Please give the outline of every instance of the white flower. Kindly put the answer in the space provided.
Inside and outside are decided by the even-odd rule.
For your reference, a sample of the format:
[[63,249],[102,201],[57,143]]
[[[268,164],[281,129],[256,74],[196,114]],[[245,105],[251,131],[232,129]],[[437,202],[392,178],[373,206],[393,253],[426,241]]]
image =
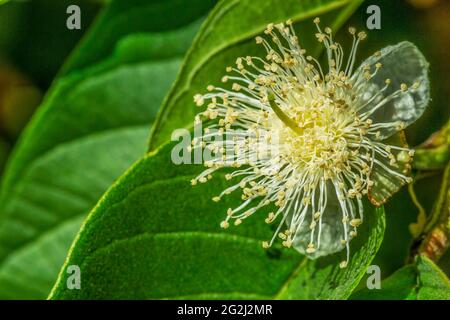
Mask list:
[[266,27],[265,34],[271,38],[271,43],[261,36],[255,40],[268,51],[265,59],[258,57],[237,58],[235,68],[227,67],[228,74],[221,81],[231,83],[231,90],[208,86],[209,93],[195,96],[194,101],[200,106],[208,103],[207,108],[196,117],[197,124],[204,118],[212,122],[202,137],[193,141],[193,148],[206,148],[216,155],[204,164],[209,167],[191,183],[206,182],[214,171],[224,167],[232,167],[236,170],[227,174],[226,179],[238,179],[237,183],[212,199],[217,202],[224,196],[238,189],[242,189],[242,203],[235,208],[230,208],[221,226],[227,228],[231,220],[236,225],[266,206],[275,208],[265,219],[268,224],[278,220],[278,229],[271,240],[263,242],[263,247],[270,247],[278,235],[286,247],[292,247],[314,259],[347,248],[347,259],[340,264],[345,268],[349,259],[349,241],[357,235],[357,228],[363,221],[363,197],[367,195],[372,203],[379,206],[403,185],[412,181],[408,176],[413,153],[398,133],[422,115],[429,101],[428,63],[416,47],[408,41],[386,47],[369,58],[354,71],[355,58],[358,46],[367,35],[350,27],[353,43],[349,56],[345,59],[342,46],[333,40],[331,28],[320,29],[318,17],[314,21],[318,29],[317,40],[324,44],[328,65],[328,72],[324,73],[318,61],[307,54],[305,49],[300,46],[291,21]]

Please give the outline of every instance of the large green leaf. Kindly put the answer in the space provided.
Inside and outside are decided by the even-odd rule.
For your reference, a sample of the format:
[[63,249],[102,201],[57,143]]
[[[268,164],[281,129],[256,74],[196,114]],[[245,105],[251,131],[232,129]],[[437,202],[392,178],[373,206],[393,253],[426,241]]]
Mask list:
[[359,300],[381,299],[385,300],[389,299],[394,300],[450,300],[450,281],[446,276],[431,260],[424,256],[418,256],[414,264],[405,266],[394,273],[389,277],[382,281],[381,285],[381,289],[363,289],[355,292],[351,297],[352,299]]
[[[192,188],[189,181],[204,168],[198,165],[173,165],[171,159],[172,143],[162,148],[157,154],[147,156],[130,169],[104,196],[87,218],[71,250],[51,295],[52,299],[108,299],[213,298],[342,299],[348,297],[365,272],[381,243],[385,227],[383,210],[367,207],[367,219],[359,236],[351,244],[352,254],[348,269],[340,269],[338,265],[345,253],[341,252],[323,259],[312,261],[306,259],[295,251],[283,248],[279,245],[267,251],[262,248],[261,243],[272,236],[274,226],[264,224],[265,213],[248,220],[239,227],[222,230],[219,225],[228,207],[240,200],[238,195],[232,195],[219,205],[210,199],[230,183],[219,176],[207,183]],[[79,265],[81,272],[81,290],[68,290],[66,268],[71,265]]]
[[203,92],[208,84],[217,84],[222,77],[226,66],[232,65],[237,57],[252,55],[265,55],[260,47],[255,45],[254,37],[263,31],[267,23],[284,21],[290,18],[295,22],[295,26],[299,33],[303,47],[313,54],[318,54],[322,47],[315,39],[315,26],[312,22],[313,17],[320,15],[323,22],[337,28],[341,25],[360,4],[362,0],[258,0],[223,0],[214,9],[201,29],[184,62],[183,67],[176,82],[163,105],[153,128],[150,143],[150,151],[169,140],[172,132],[175,128],[187,127],[192,123],[194,115],[199,111],[194,108],[192,98],[195,94]]
[[[206,14],[214,1],[195,1],[196,10],[187,10],[181,22],[177,20],[170,26],[166,19],[178,5],[180,12],[193,2],[188,0],[152,1],[118,1],[112,2],[87,38],[74,55],[64,74],[55,81],[39,110],[21,138],[8,165],[3,181],[0,198],[0,298],[45,298],[48,294],[83,218],[95,204],[98,199],[122,172],[145,153],[148,129],[165,94],[176,76],[183,56],[200,24],[201,17]],[[117,34],[114,27],[119,21],[124,29]],[[124,21],[139,21],[125,28]],[[144,28],[144,21],[155,28]],[[104,33],[97,42],[99,29]]]

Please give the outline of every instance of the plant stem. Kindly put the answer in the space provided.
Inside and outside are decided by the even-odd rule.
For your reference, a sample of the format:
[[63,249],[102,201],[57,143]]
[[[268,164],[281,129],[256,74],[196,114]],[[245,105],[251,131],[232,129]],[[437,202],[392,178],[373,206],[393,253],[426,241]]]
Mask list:
[[412,247],[409,259],[411,262],[417,254],[425,255],[436,263],[450,246],[450,144],[450,120],[440,131],[434,134],[423,144],[416,149],[416,155],[413,165],[416,170],[434,170],[445,169],[443,176],[441,188],[437,199],[420,235],[417,236]]
[[423,234],[423,239],[418,248],[418,253],[426,256],[436,263],[450,246],[450,227],[449,229],[450,216],[450,163],[445,169],[440,193],[432,211],[430,216],[428,217]]

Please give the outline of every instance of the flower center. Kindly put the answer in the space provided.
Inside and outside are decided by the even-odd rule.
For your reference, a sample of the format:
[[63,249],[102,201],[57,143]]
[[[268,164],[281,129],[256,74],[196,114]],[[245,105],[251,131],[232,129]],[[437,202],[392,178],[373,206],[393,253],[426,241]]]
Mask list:
[[331,177],[334,172],[343,170],[347,166],[350,150],[347,140],[350,136],[347,135],[349,123],[353,123],[353,118],[345,102],[335,100],[329,97],[320,90],[316,89],[320,92],[312,97],[296,92],[286,97],[288,105],[285,112],[278,109],[272,105],[276,102],[271,102],[272,109],[280,121],[271,121],[273,133],[279,137],[282,148],[281,152],[286,160],[302,170],[306,169],[313,173]]

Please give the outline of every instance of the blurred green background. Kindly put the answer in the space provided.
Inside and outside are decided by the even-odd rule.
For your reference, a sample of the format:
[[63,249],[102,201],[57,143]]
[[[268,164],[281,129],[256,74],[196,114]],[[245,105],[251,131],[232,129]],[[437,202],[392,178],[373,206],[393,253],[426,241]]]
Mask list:
[[[48,89],[61,66],[87,30],[102,6],[102,0],[0,0],[0,168],[2,168],[12,147],[26,124],[41,101],[43,95]],[[75,4],[82,8],[82,30],[69,30],[65,27],[68,15],[65,10],[70,4]]]

